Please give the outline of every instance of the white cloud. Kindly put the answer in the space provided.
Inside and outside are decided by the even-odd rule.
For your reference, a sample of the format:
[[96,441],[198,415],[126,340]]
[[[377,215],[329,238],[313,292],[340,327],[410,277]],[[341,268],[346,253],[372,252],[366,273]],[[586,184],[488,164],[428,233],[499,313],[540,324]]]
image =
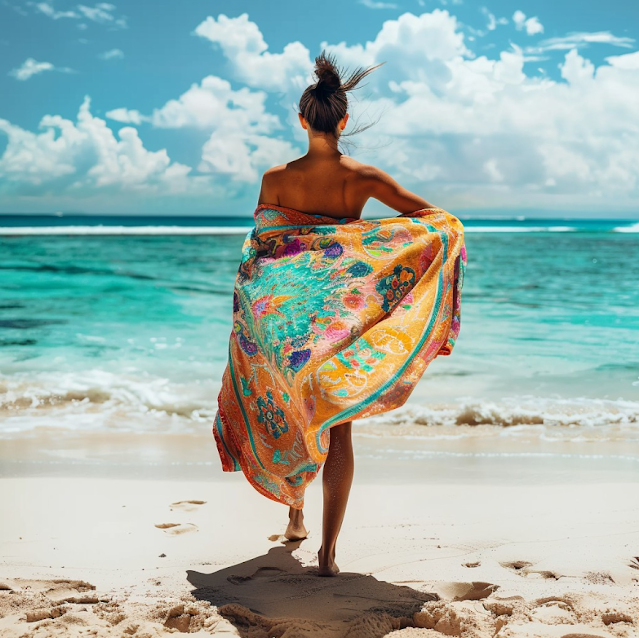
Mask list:
[[[367,87],[353,95],[351,121],[363,112],[363,124],[382,112],[380,122],[356,138],[356,157],[384,168],[408,187],[438,204],[451,209],[543,207],[591,210],[602,206],[636,210],[639,178],[639,50],[609,57],[597,66],[578,50],[591,43],[606,43],[628,48],[633,40],[614,36],[608,32],[571,34],[543,41],[536,47],[517,48],[478,56],[468,48],[460,23],[448,11],[437,10],[419,15],[407,13],[383,23],[369,41],[352,44],[323,42],[321,46],[336,54],[340,64],[349,68],[387,63],[366,79]],[[86,113],[75,123],[55,117],[43,120],[44,133],[30,133],[4,122],[0,127],[10,132],[10,142],[0,162],[0,177],[11,177],[14,183],[64,184],[66,189],[161,189],[171,182],[174,189],[215,184],[239,190],[257,185],[261,170],[300,155],[297,147],[281,136],[286,133],[280,118],[290,117],[295,138],[305,142],[305,132],[298,127],[293,107],[309,79],[311,55],[298,41],[289,43],[278,53],[270,53],[259,27],[245,16],[208,18],[197,27],[198,35],[216,44],[226,57],[233,84],[221,77],[209,76],[149,113],[125,108],[110,110],[106,116],[121,123],[176,129],[187,128],[202,136],[202,153],[196,169],[207,175],[194,177],[186,166],[170,162],[165,151],[146,151],[134,128],[124,127],[116,137],[101,119]],[[557,81],[530,71],[525,62],[553,49],[566,51]],[[269,113],[267,92],[275,92],[281,105]],[[523,32],[530,18],[518,17]]]
[[192,128],[204,130],[210,136],[202,148],[202,159],[198,169],[203,172],[211,172],[236,181],[253,182],[258,178],[258,168],[267,168],[274,164],[293,159],[298,151],[290,142],[274,137],[274,133],[283,128],[278,117],[267,112],[265,107],[266,93],[259,91],[252,91],[245,87],[235,91],[228,81],[215,76],[207,76],[198,84],[194,84],[178,98],[168,102],[148,115],[142,115],[139,111],[120,108],[107,113],[108,118],[127,123],[139,124],[146,122],[158,128]]
[[635,40],[629,37],[619,37],[614,35],[607,31],[601,32],[584,32],[572,33],[566,36],[546,39],[541,41],[534,47],[529,47],[525,50],[533,52],[539,52],[555,50],[569,50],[575,48],[587,47],[590,44],[606,44],[626,48],[631,48]]
[[352,68],[356,66],[370,66],[382,62],[387,64],[370,76],[370,85],[375,88],[392,80],[410,79],[416,81],[428,81],[438,85],[447,81],[448,74],[444,62],[472,54],[464,44],[464,36],[455,17],[444,10],[435,9],[434,11],[417,16],[408,12],[393,20],[386,20],[374,40],[351,46],[343,42],[333,45],[323,41],[321,45],[336,55],[340,63]]
[[[395,42],[387,36],[399,27],[386,22],[373,42],[351,46],[337,45],[338,59],[369,65],[392,58],[392,77],[386,93],[379,73],[378,91],[358,107],[375,110],[378,105],[386,114],[376,126],[362,134],[358,143],[365,150],[369,149],[369,160],[378,163],[407,184],[417,185],[419,193],[428,182],[428,192],[456,206],[521,206],[523,199],[527,205],[592,208],[595,202],[615,200],[619,205],[633,206],[639,193],[639,113],[634,105],[639,102],[639,52],[610,58],[598,68],[572,48],[561,63],[562,82],[526,75],[523,63],[531,57],[517,47],[500,53],[498,59],[465,56],[463,40],[454,46],[434,45],[428,54],[438,56],[439,73],[421,74],[410,32],[404,28]],[[439,37],[442,43],[454,43],[459,24],[440,15]]]
[[40,2],[35,4],[35,8],[42,13],[55,20],[62,18],[78,18],[80,17],[78,13],[72,10],[62,11],[58,11],[54,9],[52,3],[48,2]]
[[380,1],[376,0],[359,0],[359,3],[371,9],[396,9],[398,4],[393,3]]
[[124,58],[124,52],[119,49],[115,48],[101,53],[98,57],[103,60],[120,59]]
[[532,17],[527,19],[525,14],[522,11],[518,10],[513,14],[513,21],[518,31],[519,30],[525,30],[528,35],[535,35],[543,32],[544,28],[537,17]]
[[12,76],[21,81],[25,81],[36,75],[46,71],[54,71],[66,73],[74,73],[74,70],[67,67],[55,67],[51,62],[39,62],[32,58],[28,58],[21,66],[10,71],[8,75]]
[[9,74],[19,80],[24,81],[29,79],[34,75],[47,71],[51,71],[55,68],[53,64],[48,62],[39,62],[32,58],[28,58],[21,66],[9,72]]
[[162,107],[153,111],[150,120],[154,126],[162,128],[178,128],[188,126],[202,128],[218,128],[235,129],[250,128],[253,133],[269,133],[281,127],[278,117],[267,112],[265,107],[266,93],[259,91],[255,92],[245,87],[235,91],[228,81],[215,76],[207,76],[198,84],[194,84],[176,100],[171,100]]
[[105,117],[123,123],[139,125],[148,120],[149,118],[143,115],[137,110],[122,108],[117,108],[107,112]]
[[37,192],[74,193],[80,195],[102,191],[115,192],[125,191],[153,194],[186,192],[190,189],[202,189],[207,179],[190,177],[191,168],[182,164],[171,162],[165,149],[153,152],[144,148],[135,128],[123,127],[116,137],[104,120],[92,115],[88,96],[80,107],[76,122],[54,115],[46,115],[39,124],[43,132],[35,133],[23,129],[4,120],[0,120],[0,128],[8,137],[7,147],[0,159],[0,176],[5,183],[4,190],[14,188],[20,192],[32,194]]
[[240,131],[227,131],[223,129],[217,129],[204,145],[202,152],[202,160],[197,169],[203,172],[211,172],[221,175],[228,175],[232,180],[253,183],[259,179],[259,170],[264,170],[278,164],[284,163],[296,158],[299,154],[298,149],[294,148],[290,142],[272,137],[247,133]]
[[195,83],[177,99],[170,100],[163,106],[154,110],[151,115],[142,115],[139,111],[121,108],[107,112],[106,117],[120,122],[137,124],[147,122],[158,128],[177,128],[190,127],[208,130],[216,128],[236,129],[249,128],[255,133],[269,133],[282,127],[278,117],[267,112],[265,107],[266,93],[259,91],[252,91],[245,87],[235,91],[229,82],[216,76],[207,76],[199,84]]
[[[49,0],[33,3],[27,3],[35,8],[35,10],[55,20],[63,18],[76,19],[86,19],[93,22],[119,28],[127,28],[127,23],[126,17],[115,15],[116,6],[109,3],[101,2],[91,6],[79,4],[73,9],[59,11],[54,8],[53,3]],[[86,24],[79,24],[78,28],[86,28]]]
[[[335,53],[340,64],[351,68],[387,62],[367,79],[366,95],[360,99],[356,107],[369,113],[383,112],[381,122],[361,135],[356,144],[378,164],[411,185],[428,183],[455,206],[520,205],[524,192],[527,205],[575,206],[577,201],[591,207],[596,199],[614,187],[618,201],[630,202],[639,189],[639,140],[629,141],[630,130],[639,131],[639,118],[633,105],[639,101],[639,75],[630,77],[639,62],[635,57],[618,56],[598,68],[572,48],[561,65],[562,82],[526,75],[524,62],[542,57],[515,46],[499,53],[497,59],[474,55],[466,46],[460,23],[448,11],[436,10],[418,16],[408,13],[385,22],[372,40],[354,45],[321,43],[321,47]],[[268,48],[258,27],[244,17],[235,20],[210,18],[202,24],[217,29],[210,39],[221,42],[235,79],[260,85],[259,77],[245,75],[237,60],[256,61]],[[239,148],[217,161],[236,168],[248,160],[245,148]],[[529,33],[539,32],[538,20],[516,13],[513,20]],[[229,146],[220,131],[210,139],[206,153],[211,156]],[[572,34],[580,42],[615,41],[597,34]],[[474,193],[475,201],[465,198],[464,192]],[[268,91],[268,79],[261,83]]]
[[258,25],[248,19],[248,15],[245,13],[236,18],[230,18],[221,13],[217,19],[210,16],[196,27],[194,33],[219,46],[230,64],[232,73],[236,79],[250,86],[276,92],[284,92],[292,85],[302,86],[305,79],[309,79],[312,66],[308,49],[299,42],[293,42],[286,45],[281,53],[270,53]]
[[[496,29],[498,25],[503,25],[508,24],[508,19],[504,17],[498,18],[485,7],[482,7],[481,10],[482,14],[487,18],[487,27],[488,31],[492,31]],[[480,35],[484,35],[483,33]]]
[[115,5],[108,3],[98,3],[92,7],[84,5],[78,5],[77,8],[80,14],[87,19],[97,23],[110,25],[125,28],[126,26],[126,18],[122,17],[116,17],[114,13],[116,9]]
[[636,52],[619,56],[611,56],[606,58],[606,61],[612,66],[620,69],[633,70],[639,71],[639,51]]

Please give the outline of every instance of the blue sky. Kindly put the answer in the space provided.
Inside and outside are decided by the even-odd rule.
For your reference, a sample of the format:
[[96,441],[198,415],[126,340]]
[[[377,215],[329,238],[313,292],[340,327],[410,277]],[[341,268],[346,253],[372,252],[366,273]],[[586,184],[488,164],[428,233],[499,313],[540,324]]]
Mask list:
[[[296,124],[295,103],[310,80],[311,59],[326,45],[346,67],[387,62],[358,93],[351,108],[353,121],[378,120],[374,127],[354,138],[353,157],[382,167],[409,188],[448,210],[481,215],[533,213],[576,216],[639,217],[639,4],[619,2],[495,2],[479,4],[449,0],[333,2],[153,2],[138,0],[125,4],[0,0],[0,212],[56,212],[250,215],[254,207],[263,170],[305,153],[305,134]],[[366,210],[384,210],[372,201]]]

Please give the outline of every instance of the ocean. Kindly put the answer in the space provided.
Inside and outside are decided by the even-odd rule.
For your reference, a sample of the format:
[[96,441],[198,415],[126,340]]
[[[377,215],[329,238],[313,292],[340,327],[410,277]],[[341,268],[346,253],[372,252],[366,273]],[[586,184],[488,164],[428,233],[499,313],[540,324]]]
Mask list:
[[[0,215],[0,439],[32,437],[45,430],[62,439],[68,433],[93,432],[164,434],[210,432],[231,329],[232,290],[243,240],[253,220],[233,218]],[[397,433],[424,438],[467,436],[487,429],[508,436],[528,435],[546,441],[617,441],[637,444],[639,435],[639,223],[626,220],[462,219],[465,225],[468,263],[462,298],[461,333],[452,355],[435,359],[404,408],[356,424],[362,434],[374,437]]]

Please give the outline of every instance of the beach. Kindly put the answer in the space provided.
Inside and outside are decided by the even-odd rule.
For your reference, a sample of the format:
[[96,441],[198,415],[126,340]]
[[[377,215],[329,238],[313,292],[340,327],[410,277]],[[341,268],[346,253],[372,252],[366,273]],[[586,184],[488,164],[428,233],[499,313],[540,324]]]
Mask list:
[[93,434],[73,445],[48,450],[61,462],[56,472],[38,477],[35,444],[30,449],[31,467],[26,475],[0,478],[2,566],[0,636],[161,636],[185,630],[196,635],[269,636],[533,636],[637,636],[639,611],[638,457],[626,464],[606,458],[597,444],[581,446],[580,454],[552,454],[533,444],[508,444],[490,432],[447,447],[436,441],[378,438],[355,430],[356,472],[350,504],[338,544],[337,559],[342,573],[334,579],[316,576],[321,520],[321,485],[319,479],[308,489],[305,510],[309,538],[297,543],[284,542],[287,508],[262,497],[238,474],[225,474],[216,466],[196,463],[211,443],[206,436],[174,435],[158,447],[173,450],[172,463],[133,463],[128,452],[137,445],[121,440],[122,449],[102,447],[102,464],[79,463],[77,449],[101,449]]
[[639,264],[627,257],[639,249],[639,225],[606,221],[475,220],[467,226],[468,268],[462,300],[461,333],[453,355],[435,359],[403,408],[354,423],[355,481],[337,548],[338,578],[318,578],[316,553],[321,543],[321,476],[309,486],[304,512],[310,538],[296,543],[284,542],[288,508],[259,495],[239,473],[223,473],[211,431],[231,327],[231,293],[244,235],[237,221],[218,227],[195,218],[175,232],[179,219],[112,220],[110,226],[46,219],[25,223],[24,217],[0,231],[2,276],[0,291],[0,637],[106,636],[146,638],[181,633],[254,638],[424,636],[523,638],[633,638],[639,635],[639,309]]

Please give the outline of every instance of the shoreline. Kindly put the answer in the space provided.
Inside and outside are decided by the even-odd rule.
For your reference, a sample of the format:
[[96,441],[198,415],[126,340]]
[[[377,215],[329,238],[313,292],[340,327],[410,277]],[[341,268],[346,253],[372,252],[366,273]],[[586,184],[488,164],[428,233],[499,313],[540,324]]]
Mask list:
[[43,427],[3,437],[0,451],[0,635],[5,638],[79,638],[89,633],[97,638],[162,637],[185,631],[198,636],[239,636],[303,638],[436,638],[445,634],[465,638],[635,638],[639,633],[639,508],[636,497],[639,480],[639,443],[624,425],[603,428],[579,426],[414,425],[401,417],[354,422],[355,478],[337,552],[341,574],[333,580],[316,577],[316,553],[321,541],[322,477],[317,477],[308,487],[304,512],[310,538],[298,543],[283,542],[288,508],[263,497],[238,473],[223,473],[210,427],[187,432],[88,431]]
[[[468,481],[484,484],[512,482],[525,484],[616,482],[639,483],[639,441],[611,439],[592,440],[544,439],[528,426],[461,426],[395,427],[385,437],[355,421],[353,436],[356,467],[361,481],[368,483],[381,477],[392,483],[403,483],[408,478],[426,483],[458,483]],[[118,476],[134,479],[158,479],[228,481],[237,473],[223,473],[212,433],[207,431],[184,433],[152,433],[64,431],[42,427],[23,435],[3,438],[0,447],[0,478],[29,477],[106,478]]]
[[[639,543],[636,483],[531,485],[417,484],[405,473],[402,485],[358,481],[357,473],[336,556],[342,572],[337,579],[320,579],[314,573],[321,526],[321,482],[314,481],[307,492],[305,518],[311,536],[300,543],[282,543],[287,509],[259,495],[245,482],[69,478],[0,478],[1,558],[0,571],[0,633],[8,638],[41,635],[67,637],[90,629],[96,636],[169,635],[178,622],[199,635],[246,635],[241,628],[253,625],[256,638],[269,638],[274,624],[292,635],[382,637],[457,635],[466,638],[489,638],[499,630],[499,638],[587,636],[633,638],[639,613],[639,564],[632,566]],[[26,613],[43,615],[42,619],[28,622]]]

